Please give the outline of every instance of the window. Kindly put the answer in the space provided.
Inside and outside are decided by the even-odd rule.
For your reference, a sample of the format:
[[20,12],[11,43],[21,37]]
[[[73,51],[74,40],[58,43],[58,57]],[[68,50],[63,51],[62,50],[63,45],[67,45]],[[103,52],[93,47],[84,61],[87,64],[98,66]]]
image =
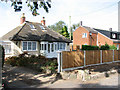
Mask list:
[[32,42],[32,50],[36,50],[37,46],[36,48],[36,42]]
[[28,42],[28,50],[31,50],[32,48],[31,42]]
[[112,38],[116,38],[116,34],[112,34]]
[[57,43],[57,50],[59,50],[59,43]]
[[9,44],[5,44],[7,45],[4,45],[5,50],[5,54],[10,54],[11,52],[11,45]]
[[54,44],[50,44],[52,45],[51,50],[53,53],[54,49]]
[[44,44],[41,44],[42,49],[40,50],[43,50]]
[[23,50],[33,51],[31,50],[35,51],[37,49],[36,44],[37,46],[36,42],[29,42],[31,41],[27,42],[29,41],[24,41],[23,44]]
[[120,39],[120,35],[118,35],[118,39]]
[[119,45],[117,45],[117,50],[119,50]]
[[60,45],[60,49],[62,49],[62,44],[63,46],[62,42]]
[[55,50],[57,50],[57,44],[55,44]]
[[27,42],[23,42],[23,50],[27,50]]
[[50,44],[48,44],[48,53],[50,53]]
[[113,39],[117,39],[117,33],[111,33],[111,38]]
[[31,28],[32,29],[36,29],[33,24],[29,24]]
[[48,50],[46,49],[47,45],[45,43],[45,50]]
[[65,43],[63,43],[63,48],[65,51]]
[[87,38],[87,33],[83,33],[82,36],[82,38]]
[[45,29],[41,24],[40,27],[42,30],[46,30]]

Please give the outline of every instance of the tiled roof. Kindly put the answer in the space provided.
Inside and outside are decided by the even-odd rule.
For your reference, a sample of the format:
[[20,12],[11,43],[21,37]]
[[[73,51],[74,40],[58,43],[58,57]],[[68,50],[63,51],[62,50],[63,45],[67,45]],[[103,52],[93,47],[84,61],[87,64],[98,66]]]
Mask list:
[[[16,27],[16,28],[6,34],[2,37],[2,40],[6,40],[19,41],[47,41],[62,42],[71,42],[71,41],[60,34],[52,30],[45,26],[40,23],[26,21],[26,23],[24,25]],[[31,29],[30,24],[34,25],[35,29]],[[41,26],[45,28],[45,30],[41,30],[43,29],[39,26]]]

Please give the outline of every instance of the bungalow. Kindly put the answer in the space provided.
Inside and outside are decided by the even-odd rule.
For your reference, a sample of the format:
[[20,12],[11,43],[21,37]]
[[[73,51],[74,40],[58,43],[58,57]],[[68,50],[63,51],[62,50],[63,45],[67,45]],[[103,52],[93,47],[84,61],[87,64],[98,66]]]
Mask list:
[[120,32],[114,31],[113,32],[111,27],[110,30],[105,30],[97,29],[85,26],[80,26],[80,27],[76,29],[73,33],[73,45],[80,45],[80,47],[83,45],[92,45],[97,46],[95,45],[99,46],[107,44],[106,43],[110,45],[115,45],[117,48],[118,50],[120,47]]
[[41,23],[26,21],[25,22],[25,18],[24,14],[23,14],[20,20],[21,25],[17,27],[3,36],[1,38],[1,43],[4,47],[5,49],[5,53],[6,57],[11,56],[15,56],[21,54],[19,53],[28,52],[30,54],[39,55],[41,54],[47,57],[48,58],[53,58],[57,57],[57,53],[58,49],[60,51],[70,50],[69,48],[69,44],[71,41],[58,33],[50,29],[46,26],[45,25],[45,21],[44,17],[42,21],[41,22]]

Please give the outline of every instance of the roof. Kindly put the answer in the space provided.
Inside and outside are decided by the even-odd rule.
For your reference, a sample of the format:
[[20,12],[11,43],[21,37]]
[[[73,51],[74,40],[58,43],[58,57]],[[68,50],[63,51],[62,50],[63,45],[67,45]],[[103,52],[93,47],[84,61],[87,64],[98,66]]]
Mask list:
[[[22,26],[19,26],[14,29],[6,34],[0,39],[4,40],[19,41],[44,41],[59,42],[68,42],[68,43],[72,41],[70,40],[67,38],[66,38],[60,34],[52,30],[45,26],[40,23],[26,21]],[[30,26],[31,24],[34,25],[35,29],[33,31]],[[40,26],[44,27],[45,29],[46,30],[42,30]]]
[[[112,40],[113,40],[114,43],[120,43],[120,39],[119,38],[120,32],[115,31],[111,31],[99,29],[89,27],[85,26],[83,26],[84,28],[90,32],[94,33],[98,33],[98,32],[104,35]],[[112,32],[113,33],[117,34],[117,38],[116,39],[112,39],[111,36]]]
[[93,28],[85,26],[83,26],[85,29],[92,33],[99,33],[93,29]]

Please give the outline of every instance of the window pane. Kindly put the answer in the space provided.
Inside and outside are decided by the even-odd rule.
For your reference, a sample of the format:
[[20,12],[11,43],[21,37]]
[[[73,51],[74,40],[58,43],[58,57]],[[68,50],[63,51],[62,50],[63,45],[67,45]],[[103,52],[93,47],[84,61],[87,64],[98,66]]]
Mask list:
[[4,45],[5,51],[6,55],[7,54],[11,53],[11,45]]
[[54,49],[54,44],[50,44],[52,45],[51,50],[53,53]]
[[57,45],[55,43],[55,50],[57,50]]
[[63,43],[63,49],[65,49],[65,43]]
[[23,50],[27,50],[27,42],[23,42]]
[[32,42],[32,50],[36,50],[36,42]]
[[59,50],[59,43],[57,43],[57,50]]
[[40,44],[42,45],[42,49],[40,50],[43,50],[44,44]]
[[41,43],[40,45],[40,51],[41,49]]
[[28,42],[28,50],[29,50],[33,49],[30,47],[32,46],[31,43],[32,42]]
[[60,45],[60,49],[62,49],[62,42]]
[[34,25],[32,24],[30,24],[31,29],[35,29]]
[[48,53],[50,53],[50,44],[48,44]]
[[45,45],[45,51],[46,49],[46,43]]

